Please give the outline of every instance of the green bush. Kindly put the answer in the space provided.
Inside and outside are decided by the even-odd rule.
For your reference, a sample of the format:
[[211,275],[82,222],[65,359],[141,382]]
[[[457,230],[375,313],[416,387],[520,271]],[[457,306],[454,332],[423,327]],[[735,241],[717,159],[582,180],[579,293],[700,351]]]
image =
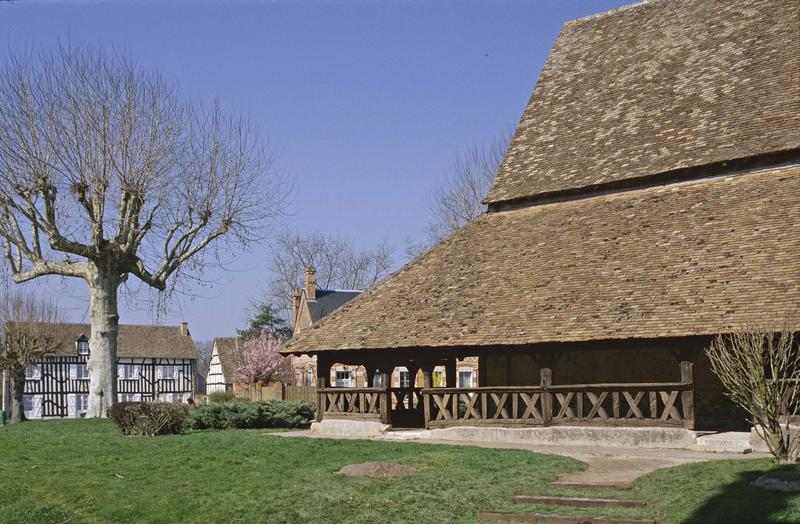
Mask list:
[[315,410],[313,405],[303,401],[282,401],[274,400],[253,402],[246,400],[237,400],[229,402],[199,405],[190,411],[190,424],[195,429],[230,429],[234,428],[245,429],[276,428],[304,428],[309,426],[314,418]]
[[188,420],[188,407],[182,404],[159,402],[120,402],[112,405],[107,414],[118,426],[124,435],[137,435],[150,436],[182,433],[187,426]]
[[233,391],[220,391],[218,392],[214,392],[208,395],[208,401],[211,403],[220,403],[227,402],[237,399]]

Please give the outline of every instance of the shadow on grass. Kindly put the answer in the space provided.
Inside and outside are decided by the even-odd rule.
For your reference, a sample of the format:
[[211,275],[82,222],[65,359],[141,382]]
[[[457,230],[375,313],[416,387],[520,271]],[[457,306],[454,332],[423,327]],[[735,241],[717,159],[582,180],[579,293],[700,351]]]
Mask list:
[[693,512],[683,523],[687,524],[738,523],[753,523],[764,524],[798,522],[793,518],[787,518],[791,505],[796,506],[800,494],[766,489],[752,484],[755,480],[764,475],[786,478],[800,479],[800,469],[794,465],[776,467],[767,471],[760,470],[739,472],[735,481],[725,485],[718,494],[711,497]]

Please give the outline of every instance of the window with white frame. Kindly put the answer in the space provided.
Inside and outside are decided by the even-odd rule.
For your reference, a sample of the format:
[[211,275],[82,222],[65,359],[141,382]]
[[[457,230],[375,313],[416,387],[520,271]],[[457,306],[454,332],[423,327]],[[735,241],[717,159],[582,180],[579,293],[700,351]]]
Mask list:
[[81,416],[79,415],[88,412],[88,394],[75,394],[75,404],[76,416]]
[[118,367],[118,374],[120,379],[134,379],[138,378],[138,366],[131,364],[120,364]]
[[25,378],[28,380],[40,380],[41,376],[41,366],[37,364],[31,364],[26,367],[25,372]]
[[305,385],[307,386],[311,386],[313,385],[314,375],[313,368],[309,367],[308,367],[306,371],[306,381]]
[[411,387],[410,374],[409,370],[399,370],[399,386],[402,388],[406,388]]
[[161,365],[158,369],[158,378],[163,379],[174,379],[176,374],[176,369],[174,365]]
[[302,383],[302,373],[300,369],[297,369],[295,373],[296,378],[295,383],[296,385],[300,386]]
[[82,339],[77,341],[77,353],[80,355],[88,355],[89,353],[89,344],[87,340]]
[[23,395],[23,411],[26,418],[31,419],[42,418],[42,395]]
[[352,379],[352,372],[346,368],[345,370],[337,370],[335,383],[336,387],[351,387]]
[[120,393],[119,395],[118,393],[119,401],[122,402],[136,402],[140,401],[141,397],[140,394],[128,393]]
[[70,379],[75,380],[85,380],[89,379],[87,365],[78,363],[80,364],[70,364]]
[[458,387],[463,388],[473,388],[473,370],[458,370]]

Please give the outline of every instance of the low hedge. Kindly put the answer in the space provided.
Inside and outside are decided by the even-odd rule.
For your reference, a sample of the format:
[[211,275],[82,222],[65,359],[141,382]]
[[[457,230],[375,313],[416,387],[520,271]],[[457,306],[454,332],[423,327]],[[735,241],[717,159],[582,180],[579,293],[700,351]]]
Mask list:
[[187,406],[182,404],[161,402],[119,402],[111,406],[108,411],[108,415],[118,426],[124,435],[137,435],[150,436],[181,433],[187,428],[189,410]]
[[237,399],[233,391],[219,391],[208,394],[208,401],[215,403],[227,402]]
[[196,406],[190,413],[190,424],[195,429],[223,429],[300,428],[309,427],[314,418],[315,410],[313,405],[303,401],[281,401],[277,400],[259,401],[237,400],[223,403],[212,403]]

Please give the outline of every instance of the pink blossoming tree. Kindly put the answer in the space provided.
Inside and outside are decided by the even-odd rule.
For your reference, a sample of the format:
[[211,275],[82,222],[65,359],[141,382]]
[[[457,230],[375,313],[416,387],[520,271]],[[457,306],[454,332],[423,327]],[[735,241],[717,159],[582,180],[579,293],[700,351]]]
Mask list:
[[237,380],[243,383],[252,384],[259,382],[263,384],[280,381],[288,384],[292,377],[292,369],[289,359],[279,354],[280,341],[265,332],[258,336],[237,344],[236,374]]

